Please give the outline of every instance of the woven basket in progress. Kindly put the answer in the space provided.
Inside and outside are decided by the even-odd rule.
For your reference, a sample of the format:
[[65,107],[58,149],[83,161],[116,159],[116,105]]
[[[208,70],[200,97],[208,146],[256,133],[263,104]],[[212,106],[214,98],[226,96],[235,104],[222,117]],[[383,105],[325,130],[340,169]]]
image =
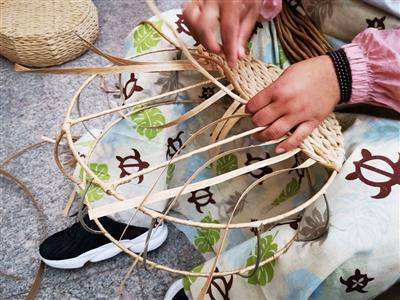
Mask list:
[[[211,165],[222,156],[249,148],[277,144],[283,139],[268,141],[258,145],[252,145],[221,152],[221,146],[263,130],[266,127],[258,127],[233,135],[229,134],[239,119],[249,117],[244,110],[244,104],[262,89],[278,78],[282,70],[273,65],[262,62],[249,55],[240,61],[237,68],[231,70],[223,58],[217,55],[208,53],[202,48],[188,48],[177,39],[175,43],[161,32],[158,32],[175,47],[140,53],[125,59],[106,54],[89,43],[85,44],[92,50],[108,60],[113,64],[105,67],[64,69],[42,69],[32,70],[18,65],[16,70],[31,73],[76,74],[91,75],[77,91],[71,102],[60,134],[57,139],[55,147],[55,159],[62,172],[84,192],[91,185],[96,185],[108,195],[114,197],[116,201],[96,208],[83,196],[90,218],[94,219],[101,232],[125,252],[139,261],[144,261],[152,267],[186,276],[200,276],[209,278],[234,274],[244,274],[256,266],[208,273],[197,273],[176,269],[147,260],[127,248],[105,230],[98,218],[131,209],[146,214],[159,224],[165,220],[173,223],[202,228],[225,229],[223,240],[216,257],[216,262],[223,250],[225,237],[231,229],[246,228],[257,228],[261,226],[278,222],[301,212],[323,195],[339,171],[344,159],[343,141],[340,127],[334,115],[328,116],[299,147],[290,151],[209,179],[193,182],[201,170]],[[197,131],[183,144],[175,155],[169,160],[110,182],[103,181],[90,169],[89,165],[93,152],[104,137],[120,120],[127,119],[130,115],[157,105],[173,105],[177,102],[165,100],[168,96],[210,83],[214,84],[220,91],[178,118],[160,126],[164,128],[176,125],[189,119],[206,109],[226,95],[231,97],[232,103],[223,116]],[[310,158],[294,169],[306,169],[314,164],[318,163],[331,170],[329,178],[313,196],[297,207],[279,215],[261,220],[244,223],[232,223],[232,217],[239,202],[259,183],[271,177],[293,169],[282,169],[266,175],[255,181],[243,192],[226,224],[205,223],[174,217],[168,213],[180,195],[227,181],[262,167],[285,161],[299,152],[303,152]],[[206,77],[204,81],[135,102],[127,103],[98,112],[73,118],[73,111],[77,106],[81,94],[93,81],[98,75],[117,74],[128,72],[161,72],[195,70]],[[118,192],[118,187],[129,183],[139,176],[161,169],[165,171],[170,164],[187,159],[194,155],[209,151],[211,159],[197,170],[182,186],[157,192],[151,188],[147,194],[128,199]],[[72,133],[72,128],[87,121],[112,114],[119,116],[116,120],[108,124],[95,139],[86,157],[82,158],[77,150]],[[76,178],[67,172],[59,158],[58,144],[65,139],[72,154],[82,170],[82,178]],[[209,144],[184,154],[180,151],[208,128],[213,130]],[[153,54],[167,51],[180,51],[185,55],[184,59],[168,61],[137,61],[136,58],[152,58]],[[161,212],[151,209],[147,205],[173,198],[165,211]],[[294,240],[295,235],[276,255],[260,262],[260,266],[273,260],[285,252]],[[219,77],[215,77],[207,71],[218,71]],[[222,78],[227,79],[228,85],[221,83]],[[156,26],[149,22],[145,22],[157,30]]]
[[[243,276],[276,259],[286,251],[296,238],[297,232],[272,256],[264,260],[257,254],[257,262],[253,265],[236,269],[215,271],[216,266],[224,249],[227,236],[232,229],[251,228],[258,232],[263,225],[270,225],[301,213],[323,195],[334,179],[341,167],[344,159],[344,150],[341,130],[334,114],[329,115],[303,142],[299,147],[285,153],[206,179],[195,181],[197,175],[205,168],[214,164],[221,156],[251,148],[277,144],[285,138],[223,151],[222,146],[265,129],[265,127],[259,127],[233,134],[231,130],[240,119],[250,117],[245,111],[245,105],[254,95],[277,79],[282,72],[278,67],[260,61],[249,55],[240,61],[235,69],[229,68],[223,57],[206,52],[202,47],[188,48],[180,41],[172,26],[164,20],[173,35],[172,39],[159,30],[156,25],[145,21],[174,47],[139,53],[129,58],[121,58],[106,54],[86,41],[86,46],[112,63],[110,66],[54,70],[50,69],[33,70],[17,65],[17,71],[33,73],[46,73],[91,75],[76,92],[67,111],[63,126],[55,144],[55,159],[63,174],[72,180],[82,192],[82,202],[87,205],[89,217],[95,221],[101,233],[134,259],[133,267],[137,262],[142,261],[151,267],[185,276],[196,276],[208,278],[198,298],[203,299],[213,277],[236,274]],[[119,122],[140,111],[160,105],[175,105],[180,103],[175,100],[167,100],[171,96],[207,84],[213,84],[219,89],[217,93],[177,118],[163,125],[147,126],[151,128],[165,128],[174,126],[194,117],[227,95],[232,101],[223,116],[216,116],[216,120],[194,132],[183,144],[171,159],[121,178],[117,178],[111,181],[104,181],[90,169],[90,163],[93,153],[106,134]],[[210,272],[199,273],[170,267],[147,259],[147,250],[139,254],[135,253],[114,237],[102,225],[98,218],[130,209],[134,213],[131,220],[133,223],[137,210],[153,219],[148,235],[164,221],[199,228],[216,229],[223,230],[223,235]],[[86,115],[74,116],[73,111],[78,108],[80,95],[98,76],[136,72],[175,72],[193,70],[205,76],[204,81],[133,102],[124,102],[108,109]],[[284,172],[300,169],[307,169],[316,164],[324,165],[330,175],[326,182],[301,204],[290,210],[275,216],[245,223],[233,223],[233,216],[239,204],[250,191],[260,183]],[[300,152],[306,153],[307,159],[299,165],[289,169],[279,169],[254,181],[243,191],[226,223],[206,223],[177,217],[168,213],[180,196],[204,188],[219,184],[266,166],[282,162],[294,156]],[[128,198],[119,192],[118,188],[133,181],[140,176],[159,170],[166,171],[170,165],[204,152],[209,152],[209,159],[203,166],[198,168],[185,183],[180,186],[159,191],[153,189],[162,176],[158,176],[153,185],[146,194],[138,195]],[[85,158],[81,157],[76,147],[72,132],[76,125],[111,114],[117,117],[103,129],[95,138]],[[65,141],[82,171],[82,176],[78,178],[68,173],[59,157],[58,145]],[[96,208],[86,199],[86,192],[92,184],[116,200]],[[205,133],[207,129],[212,129],[209,144],[183,154],[181,150],[194,141],[195,137]],[[171,52],[179,52],[181,59],[160,61],[154,60],[155,53]],[[166,208],[162,212],[152,209],[147,205],[170,199]],[[164,19],[152,1],[148,1],[149,6],[159,19]],[[120,98],[125,101],[124,97],[121,93]]]
[[30,66],[42,67],[46,66],[59,65],[77,57],[87,50],[83,42],[78,35],[86,40],[93,42],[96,38],[98,33],[98,14],[96,8],[91,0],[53,0],[49,1],[33,0],[0,0],[0,7],[1,14],[0,23],[0,54],[4,56],[11,61]]
[[[230,172],[225,174],[200,181],[192,182],[203,169],[212,164],[219,158],[230,153],[239,152],[245,148],[238,148],[220,153],[221,146],[259,131],[265,127],[254,128],[236,135],[229,135],[230,129],[234,127],[238,119],[248,117],[244,112],[244,103],[264,87],[276,79],[282,72],[278,67],[261,62],[250,56],[240,61],[237,69],[231,70],[221,57],[205,52],[202,48],[190,49],[177,47],[177,49],[168,49],[138,54],[128,60],[118,59],[108,55],[102,55],[120,65],[107,67],[80,69],[63,69],[57,71],[73,74],[93,74],[78,90],[72,100],[61,132],[56,142],[55,149],[56,161],[62,172],[84,191],[93,184],[99,187],[108,195],[114,197],[116,201],[96,208],[86,201],[90,218],[94,219],[101,232],[114,243],[137,261],[143,261],[152,267],[186,276],[200,276],[209,278],[234,274],[244,274],[252,270],[255,266],[232,270],[224,270],[217,273],[197,273],[176,269],[150,261],[133,252],[108,233],[98,218],[115,213],[131,209],[140,211],[158,222],[167,221],[178,224],[202,228],[225,229],[223,239],[217,255],[216,262],[222,252],[226,236],[231,229],[246,228],[255,228],[280,221],[301,212],[323,195],[335,177],[342,164],[344,157],[343,142],[340,127],[334,115],[330,115],[298,148],[288,152]],[[167,161],[111,182],[103,182],[89,167],[91,157],[97,146],[108,132],[122,119],[126,119],[132,114],[157,105],[172,105],[176,103],[163,100],[167,96],[209,83],[213,83],[222,90],[177,119],[162,125],[163,128],[175,125],[197,115],[201,111],[209,107],[227,94],[234,100],[225,115],[194,133],[180,148],[173,158]],[[175,217],[168,213],[180,195],[232,179],[264,166],[271,165],[288,159],[301,151],[310,157],[296,169],[306,169],[316,163],[323,165],[332,171],[328,180],[313,196],[297,207],[277,216],[247,223],[232,223],[233,212],[227,224],[204,223]],[[164,71],[196,70],[209,75],[210,79],[191,86],[168,92],[136,102],[129,103],[92,114],[73,118],[72,113],[76,106],[81,94],[99,74],[112,74],[145,69],[149,72],[154,72],[155,68]],[[169,165],[206,151],[211,151],[210,160],[193,173],[192,177],[181,186],[156,192],[151,188],[147,194],[128,199],[118,192],[118,187],[129,183],[139,176],[161,169],[165,171]],[[73,140],[72,128],[76,125],[89,120],[117,113],[121,114],[118,119],[108,124],[95,139],[85,159],[80,157]],[[83,170],[83,178],[77,178],[67,173],[59,159],[58,144],[65,139],[77,162]],[[136,62],[137,57],[150,56],[156,52],[171,51],[183,51],[193,65],[188,64],[187,60],[166,61],[161,64],[152,61]],[[179,153],[184,147],[193,142],[193,138],[210,128],[215,128],[209,144],[185,154]],[[238,203],[259,183],[271,177],[292,169],[282,169],[266,175],[252,183],[243,193]],[[173,198],[165,211],[161,212],[151,209],[146,205],[166,200]],[[275,259],[284,253],[294,240],[295,235],[276,255],[260,262],[261,266]],[[206,70],[210,70],[212,65],[220,74],[219,80],[209,74]],[[258,146],[276,144],[283,139],[264,142]],[[24,69],[25,72],[53,72],[55,70],[36,70]],[[224,85],[218,81],[222,78],[228,79],[229,85]],[[238,94],[232,93],[234,89]],[[214,141],[213,136],[217,137]]]

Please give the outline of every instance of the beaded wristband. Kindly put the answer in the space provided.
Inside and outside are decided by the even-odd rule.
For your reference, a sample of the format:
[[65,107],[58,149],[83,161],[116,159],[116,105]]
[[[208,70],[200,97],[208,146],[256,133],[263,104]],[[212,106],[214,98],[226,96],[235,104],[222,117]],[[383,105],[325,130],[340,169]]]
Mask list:
[[326,53],[331,59],[333,63],[337,77],[339,85],[340,91],[340,103],[346,103],[350,100],[352,88],[352,77],[350,65],[345,52],[342,48],[334,51],[330,51]]

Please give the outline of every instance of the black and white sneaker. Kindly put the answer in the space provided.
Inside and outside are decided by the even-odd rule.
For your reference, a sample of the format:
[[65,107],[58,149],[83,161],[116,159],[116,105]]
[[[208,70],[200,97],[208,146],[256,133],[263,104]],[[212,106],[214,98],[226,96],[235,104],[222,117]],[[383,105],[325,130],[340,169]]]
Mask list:
[[[44,263],[55,268],[68,269],[81,268],[87,261],[96,262],[108,259],[123,251],[103,235],[91,233],[84,229],[81,224],[78,222],[71,226],[47,238],[39,247],[39,254]],[[134,252],[138,253],[143,252],[148,231],[148,228],[129,226],[124,235],[121,243]],[[166,239],[168,234],[168,230],[166,224],[162,224],[157,228],[152,231],[148,247],[148,251],[154,250],[162,245]],[[117,222],[107,217],[103,217],[99,220],[104,227],[114,238],[119,239],[127,224]],[[84,220],[87,225],[94,230],[99,230],[94,221],[90,221],[88,216],[84,216]]]
[[182,279],[180,279],[172,284],[168,290],[164,298],[164,300],[189,300],[189,299],[185,293]]

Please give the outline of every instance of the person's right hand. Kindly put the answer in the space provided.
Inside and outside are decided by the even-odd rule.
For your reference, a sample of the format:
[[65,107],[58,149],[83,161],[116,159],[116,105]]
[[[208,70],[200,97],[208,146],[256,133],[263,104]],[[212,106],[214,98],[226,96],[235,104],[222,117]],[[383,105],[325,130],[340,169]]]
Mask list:
[[[262,3],[262,0],[249,0],[245,1],[235,0],[199,0],[195,2],[188,2],[185,7],[183,14],[186,24],[192,34],[208,51],[219,54],[223,53],[230,67],[234,67],[238,59],[244,57],[245,53],[245,49],[255,24],[259,16]],[[220,28],[222,46],[217,43],[214,33],[219,22]]]

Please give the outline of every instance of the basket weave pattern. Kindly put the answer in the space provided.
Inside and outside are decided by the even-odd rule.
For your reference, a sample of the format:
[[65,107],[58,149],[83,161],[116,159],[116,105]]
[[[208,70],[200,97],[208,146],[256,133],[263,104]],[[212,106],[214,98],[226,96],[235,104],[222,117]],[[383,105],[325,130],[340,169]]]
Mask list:
[[[201,48],[198,49],[201,56],[209,57],[218,65],[224,68],[222,75],[227,76],[231,83],[244,99],[249,99],[253,97],[264,88],[277,78],[283,72],[279,68],[273,65],[265,63],[254,58],[250,55],[239,61],[237,68],[230,70],[225,60],[217,55],[207,53]],[[319,162],[329,168],[339,171],[343,163],[344,157],[343,139],[340,126],[334,114],[332,112],[301,144],[299,148],[311,158]],[[240,112],[244,112],[244,107]]]
[[77,35],[89,41],[94,42],[98,33],[98,14],[96,8],[91,0],[53,0],[49,1],[31,0],[4,0],[0,2],[1,19],[0,20],[0,53],[11,61],[28,66],[42,67],[47,66],[58,65],[71,60],[77,57],[87,50],[83,42]]

